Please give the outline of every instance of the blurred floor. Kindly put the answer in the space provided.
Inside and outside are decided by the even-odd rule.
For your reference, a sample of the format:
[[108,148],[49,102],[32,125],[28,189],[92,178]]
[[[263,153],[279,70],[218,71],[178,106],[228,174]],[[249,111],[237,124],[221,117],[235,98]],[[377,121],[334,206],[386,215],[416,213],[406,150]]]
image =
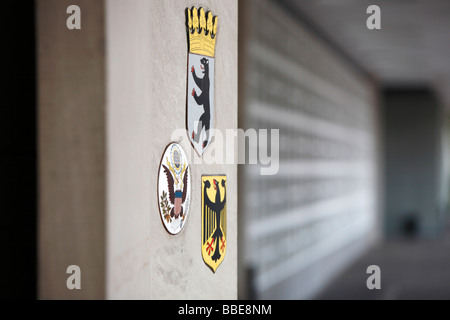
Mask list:
[[[316,299],[362,299],[366,300],[383,299],[450,299],[450,233],[448,232],[439,239],[427,240],[389,240],[372,249],[357,261],[318,295]],[[370,275],[366,274],[366,270],[369,265],[378,265],[381,270],[381,290],[369,290],[366,286],[367,279]]]

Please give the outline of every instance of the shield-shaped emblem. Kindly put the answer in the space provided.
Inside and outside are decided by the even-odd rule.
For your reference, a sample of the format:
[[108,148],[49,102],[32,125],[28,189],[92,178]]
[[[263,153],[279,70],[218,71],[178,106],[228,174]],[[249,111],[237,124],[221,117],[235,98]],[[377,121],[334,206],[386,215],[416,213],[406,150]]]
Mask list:
[[202,257],[206,264],[215,272],[224,259],[227,245],[227,216],[226,195],[227,197],[226,175],[217,175],[215,176],[202,176]]
[[201,7],[199,11],[196,7],[186,10],[188,31],[189,52],[188,56],[187,107],[187,127],[189,138],[196,152],[201,156],[210,143],[212,138],[212,130],[214,127],[214,81],[215,47],[217,31],[217,17],[213,17],[212,12],[207,12]]
[[185,224],[188,216],[189,211],[191,187],[190,174],[190,167],[188,163],[186,154],[180,145],[176,143],[171,143],[166,149],[163,155],[159,169],[158,186],[158,197],[160,214],[164,225],[167,231],[172,234],[177,234],[181,231]]

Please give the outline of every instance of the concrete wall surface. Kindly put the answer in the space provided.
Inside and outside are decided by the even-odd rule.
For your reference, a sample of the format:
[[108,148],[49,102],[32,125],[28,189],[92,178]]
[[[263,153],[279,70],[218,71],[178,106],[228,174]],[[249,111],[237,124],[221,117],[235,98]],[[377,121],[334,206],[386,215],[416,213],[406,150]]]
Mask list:
[[[199,164],[200,159],[193,151],[186,133],[171,137],[174,131],[185,128],[188,44],[185,9],[192,6],[203,7],[220,18],[215,53],[215,127],[222,131],[237,128],[237,1],[158,1],[140,0],[126,1],[40,0],[37,4],[39,123],[39,297],[46,299],[88,299],[92,298],[127,299],[237,299],[237,164]],[[173,236],[166,231],[160,218],[157,191],[159,165],[166,146],[177,141],[190,155],[192,188],[189,218],[180,234]],[[227,174],[227,253],[222,264],[214,274],[203,261],[201,251],[201,175]],[[66,268],[73,264],[81,267],[81,290],[68,290],[66,286]],[[81,30],[69,30],[66,26],[68,5],[78,5],[81,10]],[[203,156],[216,152],[214,140]]]
[[[38,142],[39,198],[38,259],[39,299],[72,299],[83,298],[94,299],[103,298],[105,294],[105,176],[105,120],[106,105],[105,86],[104,5],[103,1],[75,1],[70,3],[56,0],[43,0],[37,2],[38,105]],[[82,30],[69,30],[66,26],[66,7],[75,3],[82,8]],[[79,265],[82,273],[82,290],[68,290],[66,284],[67,277],[66,270],[69,265]]]
[[239,298],[252,297],[263,299],[311,299],[342,270],[380,237],[379,160],[379,129],[376,85],[371,79],[337,52],[329,43],[321,38],[293,11],[288,10],[277,1],[252,0],[239,2],[239,11],[245,19],[241,19],[239,44],[240,56],[240,78],[240,128],[279,129],[279,151],[280,165],[278,173],[272,176],[262,176],[250,166],[243,166],[239,174],[241,180],[239,212],[240,242],[243,246],[239,249]]
[[[185,128],[187,61],[187,38],[185,26],[185,9],[193,4],[189,1],[138,1],[126,2],[118,0],[107,2],[108,104],[108,261],[108,298],[196,299],[236,299],[237,293],[237,165],[195,164],[191,159],[192,196],[189,217],[185,227],[177,236],[170,235],[164,228],[159,215],[157,197],[158,168],[165,148],[172,141],[171,137],[173,130]],[[223,132],[237,127],[237,1],[201,1],[196,3],[219,17],[219,23],[215,59],[215,127]],[[201,254],[201,175],[227,173],[228,248],[225,259],[214,275],[203,261]],[[185,133],[179,141],[186,152],[193,150]],[[213,151],[214,142],[204,156]]]

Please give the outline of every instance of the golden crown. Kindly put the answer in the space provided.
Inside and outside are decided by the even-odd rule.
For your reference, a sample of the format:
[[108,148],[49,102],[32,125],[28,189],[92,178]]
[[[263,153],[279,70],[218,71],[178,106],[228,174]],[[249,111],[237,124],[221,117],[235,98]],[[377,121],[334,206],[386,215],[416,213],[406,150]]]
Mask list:
[[187,19],[189,42],[189,52],[194,54],[205,55],[212,57],[214,57],[215,51],[215,46],[218,20],[217,16],[213,16],[209,10],[206,14],[203,8],[197,10],[196,6],[191,9],[187,8]]

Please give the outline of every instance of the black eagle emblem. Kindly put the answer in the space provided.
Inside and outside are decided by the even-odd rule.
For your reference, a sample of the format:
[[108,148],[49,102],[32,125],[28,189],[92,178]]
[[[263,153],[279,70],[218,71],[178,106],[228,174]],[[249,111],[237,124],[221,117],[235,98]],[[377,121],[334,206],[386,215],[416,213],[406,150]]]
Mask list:
[[221,194],[218,181],[214,179],[213,182],[213,186],[216,191],[214,202],[208,197],[207,190],[212,186],[209,180],[204,181],[204,199],[203,222],[203,231],[202,240],[204,245],[210,237],[215,245],[215,250],[211,259],[216,262],[221,258],[219,242],[226,233],[226,223],[223,211],[226,210],[226,184],[224,179],[221,180],[221,184],[224,189],[224,198],[221,202]]

